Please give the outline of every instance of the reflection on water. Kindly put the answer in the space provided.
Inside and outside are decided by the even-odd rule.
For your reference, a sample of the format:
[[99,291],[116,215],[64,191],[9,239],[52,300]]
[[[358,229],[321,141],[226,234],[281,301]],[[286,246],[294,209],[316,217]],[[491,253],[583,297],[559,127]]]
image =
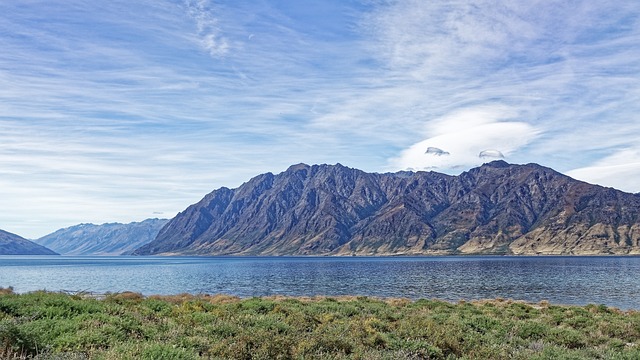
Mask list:
[[485,256],[463,257],[387,257],[383,258],[281,257],[50,257],[0,256],[0,287],[13,286],[18,293],[40,289],[101,292],[135,291],[146,294],[205,293],[224,293],[245,297],[271,295],[307,296],[318,295],[360,295],[382,297],[433,298],[455,301],[462,299],[506,298],[536,302],[543,300],[565,304],[604,304],[625,309],[640,309],[640,257],[499,257]]

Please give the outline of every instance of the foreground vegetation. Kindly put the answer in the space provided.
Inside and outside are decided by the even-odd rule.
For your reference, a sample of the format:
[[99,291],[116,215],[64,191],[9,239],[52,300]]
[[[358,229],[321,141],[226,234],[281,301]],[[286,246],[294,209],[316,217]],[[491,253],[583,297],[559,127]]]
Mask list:
[[44,292],[15,294],[9,289],[0,289],[0,359],[397,359],[640,359],[640,312],[624,312],[603,306],[590,305],[583,307],[551,305],[547,303],[531,304],[502,300],[452,303],[440,301],[379,300],[365,297],[341,298],[257,298],[243,299],[227,296],[188,295],[144,297],[136,293],[111,294],[100,300],[86,296]]

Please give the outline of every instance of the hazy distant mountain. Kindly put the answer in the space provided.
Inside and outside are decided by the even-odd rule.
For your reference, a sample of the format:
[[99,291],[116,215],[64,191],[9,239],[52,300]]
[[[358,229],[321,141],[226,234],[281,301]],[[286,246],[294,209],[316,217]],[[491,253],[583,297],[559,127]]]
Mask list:
[[51,250],[19,236],[2,230],[0,230],[0,255],[59,255]]
[[236,189],[219,188],[179,214],[162,229],[155,240],[137,250],[134,254],[263,255],[365,255],[490,253],[503,254],[640,254],[640,196],[581,182],[537,164],[511,165],[503,161],[494,161],[454,177],[434,172],[367,173],[339,165],[296,165],[277,175],[269,173],[257,176]]
[[82,224],[62,229],[36,240],[37,243],[50,248],[64,255],[121,255],[131,251],[153,240],[161,229],[169,220],[163,219],[150,219],[140,222],[133,222],[128,224],[110,223],[100,225],[88,224]]

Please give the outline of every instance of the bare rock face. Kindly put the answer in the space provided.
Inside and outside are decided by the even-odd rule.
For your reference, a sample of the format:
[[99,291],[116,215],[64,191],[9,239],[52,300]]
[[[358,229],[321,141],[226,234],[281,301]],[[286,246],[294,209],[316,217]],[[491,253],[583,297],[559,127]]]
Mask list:
[[57,253],[45,247],[23,238],[17,235],[1,230],[0,231],[0,255],[58,255]]
[[281,174],[261,174],[236,189],[222,188],[214,191],[172,219],[160,232],[154,241],[136,250],[133,254],[239,255],[394,255],[443,254],[640,254],[640,196],[577,181],[550,169],[535,164],[512,165],[502,161],[494,161],[455,177],[433,172],[368,173],[339,165],[294,165]]

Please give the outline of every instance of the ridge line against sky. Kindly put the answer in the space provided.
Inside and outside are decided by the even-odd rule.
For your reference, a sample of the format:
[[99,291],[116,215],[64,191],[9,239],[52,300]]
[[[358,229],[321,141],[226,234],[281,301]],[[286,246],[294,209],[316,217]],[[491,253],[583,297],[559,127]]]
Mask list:
[[339,163],[366,171],[429,170],[456,174],[492,159],[478,157],[482,150],[513,163],[538,163],[582,180],[631,192],[640,191],[640,3],[593,1],[392,1],[374,0],[276,1],[152,0],[95,2],[75,0],[57,1],[32,0],[0,2],[0,169],[0,228],[32,239],[78,223],[132,222],[152,217],[169,218],[220,186],[235,187],[262,172],[279,172],[296,163]]

